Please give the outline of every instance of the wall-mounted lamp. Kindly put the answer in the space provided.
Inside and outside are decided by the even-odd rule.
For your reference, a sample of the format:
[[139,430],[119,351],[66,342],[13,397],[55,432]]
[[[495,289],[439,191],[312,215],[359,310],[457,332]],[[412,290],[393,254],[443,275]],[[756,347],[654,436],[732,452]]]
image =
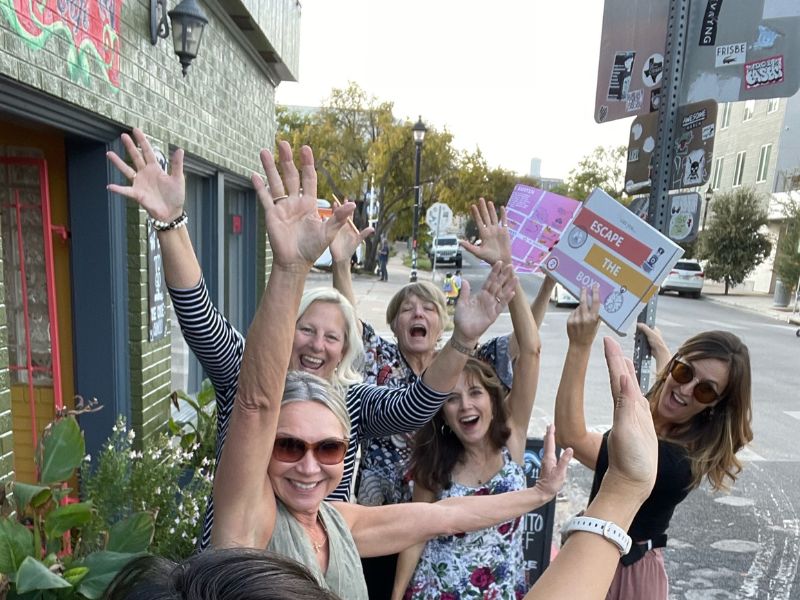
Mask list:
[[156,45],[160,37],[166,39],[169,35],[171,21],[172,26],[174,50],[180,61],[184,77],[192,61],[197,55],[204,28],[208,23],[208,19],[196,0],[182,0],[172,11],[166,12],[167,0],[150,0],[150,26],[151,44]]

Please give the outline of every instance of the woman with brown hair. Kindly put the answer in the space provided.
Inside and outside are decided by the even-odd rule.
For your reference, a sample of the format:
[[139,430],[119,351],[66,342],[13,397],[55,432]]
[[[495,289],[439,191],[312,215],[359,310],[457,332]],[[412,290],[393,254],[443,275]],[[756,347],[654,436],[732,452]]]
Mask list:
[[[430,424],[419,431],[415,437],[411,468],[414,484],[414,502],[432,502],[462,497],[496,495],[526,488],[526,480],[523,465],[528,426],[537,388],[541,345],[537,325],[519,283],[509,307],[518,351],[513,367],[513,380],[510,392],[501,382],[493,368],[474,357],[468,360],[455,388]],[[395,600],[405,597],[415,600],[454,597],[486,597],[514,599],[522,596],[526,591],[522,550],[522,522],[517,518],[493,527],[466,534],[439,537],[404,551],[399,558],[393,594]],[[493,209],[483,203],[472,212],[479,227],[496,231],[495,244],[486,244],[486,254],[493,248],[498,251],[498,260],[510,262],[511,254],[504,210],[499,225]],[[571,454],[568,449],[562,459],[568,459]]]
[[[629,553],[622,557],[608,594],[608,600],[642,598],[665,600],[668,596],[668,583],[662,551],[667,539],[666,532],[675,507],[706,478],[713,490],[727,490],[735,481],[742,467],[735,454],[752,440],[751,379],[749,353],[746,345],[734,334],[723,331],[707,331],[696,335],[684,342],[661,370],[647,396],[659,442],[658,473],[654,489],[637,514],[629,530],[634,543]],[[589,305],[586,290],[582,290],[581,303],[568,319],[567,326],[569,345],[556,401],[555,416],[558,444],[572,446],[576,459],[595,472],[590,500],[595,496],[608,466],[607,432],[603,434],[587,431],[584,419],[583,401],[585,377],[592,344],[599,325],[599,293],[595,288]],[[646,329],[646,333],[654,346],[659,363],[664,364],[666,347],[656,330]]]

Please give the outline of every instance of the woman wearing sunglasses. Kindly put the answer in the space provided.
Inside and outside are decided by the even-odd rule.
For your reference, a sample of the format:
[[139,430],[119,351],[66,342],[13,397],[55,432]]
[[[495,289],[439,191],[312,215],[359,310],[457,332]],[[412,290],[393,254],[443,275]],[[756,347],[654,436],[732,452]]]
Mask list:
[[[751,374],[748,348],[737,336],[725,331],[708,331],[696,335],[684,342],[659,373],[647,395],[659,443],[658,473],[654,489],[637,514],[629,530],[634,543],[629,553],[622,557],[606,600],[667,599],[668,585],[662,550],[666,543],[669,523],[676,506],[706,478],[714,490],[726,490],[733,484],[742,467],[735,453],[752,440],[751,419]],[[599,326],[599,292],[595,287],[591,295],[591,304],[587,303],[587,290],[582,291],[580,304],[570,316],[567,323],[569,346],[556,399],[555,419],[558,445],[573,447],[575,458],[595,472],[590,499],[595,496],[608,466],[608,435],[587,431],[584,418],[584,385],[591,348]],[[661,340],[657,354],[664,363],[666,346]],[[649,337],[658,333],[650,330],[645,332]]]
[[[359,556],[373,556],[397,552],[437,535],[475,530],[512,519],[549,500],[563,482],[568,460],[555,461],[554,434],[547,435],[542,479],[536,487],[500,495],[448,499],[435,504],[415,503],[376,507],[324,501],[342,479],[350,429],[348,410],[341,395],[329,382],[306,372],[287,373],[291,360],[297,310],[306,277],[312,265],[353,210],[352,204],[336,208],[332,218],[323,223],[316,212],[316,175],[310,148],[301,149],[304,195],[299,195],[300,181],[289,146],[283,141],[279,147],[286,192],[270,152],[261,152],[269,187],[256,178],[254,184],[265,210],[267,229],[273,253],[273,265],[262,301],[248,334],[237,392],[214,485],[216,511],[211,540],[215,547],[241,546],[266,548],[301,562],[326,586],[347,600],[368,599]],[[483,288],[472,296],[467,285],[455,317],[457,327],[463,318],[469,318],[479,330],[481,321],[492,320],[514,294],[516,279],[510,266],[495,264]],[[452,390],[476,338],[446,343],[424,376],[433,390]]]
[[[170,174],[163,172],[157,162],[151,146],[141,130],[133,129],[133,136],[123,135],[122,141],[131,159],[131,166],[111,151],[107,156],[119,171],[132,182],[130,186],[111,185],[109,189],[135,201],[147,211],[158,230],[166,281],[184,338],[210,378],[215,391],[217,414],[217,460],[227,437],[228,424],[238,386],[245,339],[212,304],[186,227],[185,198],[182,151],[178,149],[172,156]],[[303,294],[298,313],[293,317],[295,332],[290,368],[309,372],[332,382],[345,396],[351,423],[343,477],[328,499],[349,501],[358,445],[361,440],[415,431],[427,423],[441,406],[446,396],[427,385],[427,378],[415,376],[389,388],[362,382],[360,367],[364,358],[360,327],[351,303],[334,289],[318,289]],[[468,308],[453,334],[455,340],[469,340],[480,335],[495,320],[484,313],[468,315]],[[213,498],[209,500],[199,545],[205,549],[210,543],[214,512]],[[279,204],[285,200],[285,192],[275,197]],[[425,369],[435,361],[432,351]]]

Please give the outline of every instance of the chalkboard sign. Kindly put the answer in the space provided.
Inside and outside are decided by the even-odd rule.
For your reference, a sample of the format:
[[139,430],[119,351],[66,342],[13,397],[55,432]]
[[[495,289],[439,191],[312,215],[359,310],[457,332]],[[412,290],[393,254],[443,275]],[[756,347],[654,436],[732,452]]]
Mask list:
[[165,287],[162,259],[157,233],[148,219],[147,228],[148,287],[149,341],[152,342],[164,338],[167,332],[167,321]]
[[[530,588],[537,580],[549,564],[556,508],[554,499],[545,505],[525,515],[523,527],[523,551],[526,585]],[[528,487],[534,486],[539,476],[544,451],[542,439],[528,437],[524,457],[524,468]]]

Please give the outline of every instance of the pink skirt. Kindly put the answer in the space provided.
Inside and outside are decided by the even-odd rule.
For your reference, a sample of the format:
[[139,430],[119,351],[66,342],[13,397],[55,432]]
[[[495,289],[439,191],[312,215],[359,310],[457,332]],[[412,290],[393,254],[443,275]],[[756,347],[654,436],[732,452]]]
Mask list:
[[629,566],[624,566],[620,563],[617,567],[614,577],[605,600],[668,600],[668,581],[665,568],[662,548],[657,548],[649,551],[639,561]]

